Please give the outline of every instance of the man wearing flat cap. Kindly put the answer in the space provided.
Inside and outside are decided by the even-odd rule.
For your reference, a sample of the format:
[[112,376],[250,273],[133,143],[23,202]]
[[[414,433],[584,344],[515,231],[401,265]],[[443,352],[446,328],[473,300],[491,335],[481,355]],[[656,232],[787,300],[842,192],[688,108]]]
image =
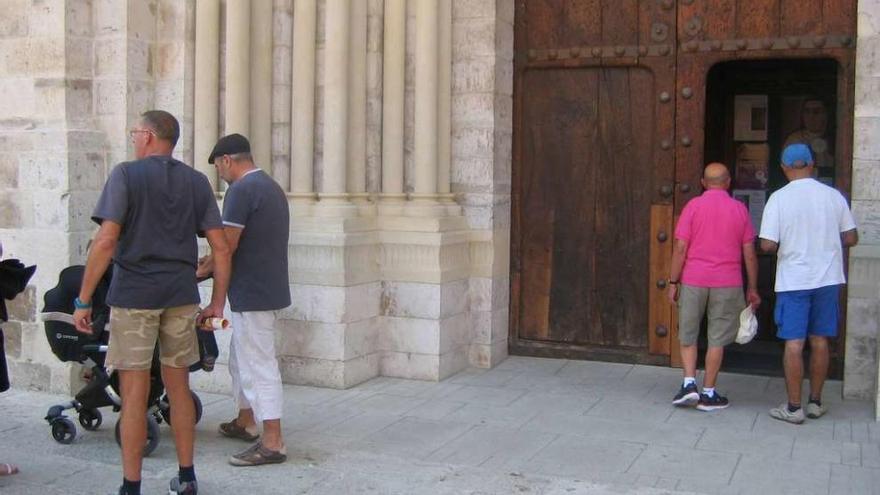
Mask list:
[[[858,241],[856,226],[845,198],[836,190],[813,179],[815,162],[812,151],[807,144],[795,143],[784,148],[780,165],[789,183],[771,195],[764,210],[759,238],[762,250],[778,254],[775,285],[776,297],[774,316],[777,327],[777,337],[785,341],[783,361],[788,401],[769,411],[772,418],[795,424],[803,423],[806,418],[816,419],[828,412],[821,395],[829,364],[829,338],[836,337],[839,317],[838,299],[840,286],[845,283],[843,267],[843,248],[856,245]],[[808,338],[810,346],[810,391],[807,405],[802,408],[801,393],[803,373],[803,349]]]
[[[207,160],[216,167],[220,177],[229,184],[223,203],[222,216],[226,238],[232,253],[232,273],[229,290],[229,299],[232,312],[232,331],[229,366],[238,414],[236,418],[220,425],[219,432],[224,436],[256,443],[231,457],[229,462],[237,467],[285,462],[286,450],[281,433],[282,385],[275,350],[275,324],[278,311],[290,305],[288,266],[289,211],[285,193],[273,179],[254,164],[247,138],[239,134],[230,134],[219,139]],[[209,255],[200,263],[199,276],[206,276],[212,272],[213,259]],[[262,424],[263,434],[260,440],[257,422]]]

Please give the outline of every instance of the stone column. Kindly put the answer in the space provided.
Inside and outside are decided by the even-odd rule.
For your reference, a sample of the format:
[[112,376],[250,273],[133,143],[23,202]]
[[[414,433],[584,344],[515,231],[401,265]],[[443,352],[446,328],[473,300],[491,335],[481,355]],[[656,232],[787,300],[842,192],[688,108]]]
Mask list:
[[[315,144],[322,144],[322,150],[316,159],[318,201],[303,208],[294,205],[291,225],[290,260],[292,307],[283,312],[279,322],[280,343],[279,350],[282,377],[289,382],[347,388],[377,375],[381,353],[376,348],[381,287],[378,272],[375,216],[358,215],[360,207],[350,201],[350,191],[365,192],[365,147],[363,143],[365,129],[363,112],[365,83],[357,79],[365,75],[366,38],[364,34],[367,0],[325,0],[322,21],[318,65],[321,108],[316,119],[312,114],[315,60],[314,1],[307,5],[298,0],[294,14],[294,148],[299,139],[308,140],[308,153],[295,149],[295,156],[301,154],[301,161],[295,163],[296,175],[312,164],[312,136],[304,137],[301,128],[317,120],[321,134]],[[307,97],[298,89],[308,84]],[[298,210],[308,210],[308,215],[296,214]],[[295,190],[306,189],[295,182]]]
[[[876,138],[880,123],[880,104],[876,96],[880,81],[880,26],[876,21],[880,12],[880,5],[876,2],[859,2],[856,44],[853,131],[853,152],[851,194],[852,209],[860,235],[860,243],[849,250],[849,268],[848,272],[843,396],[848,399],[873,399],[875,406],[875,419],[880,421],[880,365],[877,351],[880,335],[877,322],[880,303],[880,239],[877,234],[880,230],[880,144]],[[846,90],[838,89],[839,98]],[[841,104],[840,108],[847,108],[847,104]]]
[[383,97],[382,152],[382,199],[397,200],[404,198],[404,120],[406,0],[386,0],[384,15]]
[[348,155],[348,91],[349,55],[350,0],[326,0],[326,27],[324,83],[323,166],[323,179],[319,195],[320,199],[339,200],[347,201],[346,188],[346,162]]
[[437,1],[417,1],[416,5],[415,76],[415,110],[414,121],[415,127],[414,150],[414,198],[426,200],[434,199],[437,193],[438,123],[438,43],[439,39],[438,20],[439,9]]
[[249,113],[251,150],[257,166],[262,168],[271,175],[272,162],[271,155],[272,121],[271,117],[272,107],[272,66],[273,2],[268,0],[258,0],[251,3],[251,11],[250,52],[251,70],[244,73],[249,72],[250,80],[250,104]]
[[351,4],[349,45],[350,55],[348,137],[347,174],[347,189],[353,199],[365,200],[366,196],[366,64],[367,38],[367,18],[368,2],[361,0],[356,0]]
[[224,134],[240,133],[246,136],[250,135],[249,115],[250,89],[249,91],[250,73],[250,0],[226,0],[226,42],[225,73],[225,117]]
[[196,25],[194,91],[194,151],[193,160],[195,167],[206,175],[215,189],[217,185],[217,174],[213,166],[206,161],[218,137],[219,121],[219,46],[220,11],[219,0],[196,0]]
[[437,193],[444,202],[452,202],[450,190],[451,150],[451,90],[452,62],[452,0],[439,0],[439,11],[438,22],[439,26],[438,69],[438,110]]
[[273,8],[272,63],[271,145],[272,177],[284,190],[289,192],[291,180],[291,114],[292,78],[294,73],[292,64],[293,0],[275,0]]
[[314,197],[313,188],[313,167],[315,128],[314,124],[315,114],[315,75],[316,21],[317,13],[316,0],[296,0],[294,6],[293,47],[293,57],[291,135],[291,160],[292,168],[290,189],[295,199],[310,199]]

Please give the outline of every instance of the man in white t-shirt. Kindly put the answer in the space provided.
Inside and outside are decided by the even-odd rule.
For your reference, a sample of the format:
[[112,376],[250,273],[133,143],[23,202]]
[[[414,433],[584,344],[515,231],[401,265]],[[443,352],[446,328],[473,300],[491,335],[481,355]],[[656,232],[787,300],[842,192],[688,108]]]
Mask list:
[[805,417],[818,418],[828,410],[820,399],[829,364],[829,338],[837,336],[839,287],[846,282],[843,267],[843,247],[855,246],[859,240],[856,226],[845,198],[836,190],[813,179],[814,158],[808,145],[798,143],[787,146],[782,153],[782,169],[789,183],[771,196],[764,210],[759,238],[762,250],[777,254],[777,264],[775,290],[777,294],[774,318],[778,328],[777,337],[785,340],[784,365],[788,401],[769,411],[773,418],[797,424],[805,420],[804,410],[801,406],[801,389],[804,370],[802,354],[806,338],[810,341],[810,393]]

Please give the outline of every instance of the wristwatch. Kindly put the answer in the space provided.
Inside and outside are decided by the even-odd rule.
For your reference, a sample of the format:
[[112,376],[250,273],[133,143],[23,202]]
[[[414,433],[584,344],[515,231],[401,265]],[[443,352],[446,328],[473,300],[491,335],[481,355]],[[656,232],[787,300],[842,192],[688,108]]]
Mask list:
[[87,303],[83,302],[78,296],[74,300],[74,305],[75,309],[90,309],[92,306],[91,302]]

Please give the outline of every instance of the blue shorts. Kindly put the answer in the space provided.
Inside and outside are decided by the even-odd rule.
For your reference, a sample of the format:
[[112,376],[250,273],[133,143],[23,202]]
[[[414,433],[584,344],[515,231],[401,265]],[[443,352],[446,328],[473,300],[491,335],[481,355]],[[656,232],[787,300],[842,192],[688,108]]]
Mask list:
[[784,340],[791,340],[804,339],[809,335],[829,337],[836,337],[839,318],[839,285],[832,285],[815,289],[777,292],[774,317],[777,328],[777,337]]

